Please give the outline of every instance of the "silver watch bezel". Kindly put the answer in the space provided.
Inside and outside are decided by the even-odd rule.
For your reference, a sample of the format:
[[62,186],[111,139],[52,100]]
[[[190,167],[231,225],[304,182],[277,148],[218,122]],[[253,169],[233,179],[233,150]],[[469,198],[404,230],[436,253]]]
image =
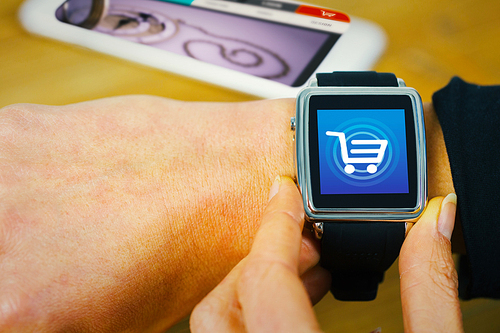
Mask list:
[[[293,122],[295,129],[295,166],[297,182],[302,195],[306,217],[309,222],[350,221],[379,221],[410,222],[416,220],[424,210],[427,199],[427,178],[426,155],[423,108],[420,96],[415,89],[406,87],[403,81],[399,80],[399,87],[318,87],[313,80],[312,85],[300,91],[296,101],[296,116]],[[310,174],[308,137],[309,137],[309,120],[308,108],[310,97],[318,95],[405,95],[410,97],[413,109],[417,155],[417,201],[415,207],[401,208],[315,208],[311,197],[312,189]]]

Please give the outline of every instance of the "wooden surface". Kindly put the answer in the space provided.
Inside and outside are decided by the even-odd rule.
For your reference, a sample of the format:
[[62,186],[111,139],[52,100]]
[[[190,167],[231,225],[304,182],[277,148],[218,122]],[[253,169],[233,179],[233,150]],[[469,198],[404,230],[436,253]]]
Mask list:
[[[399,0],[315,0],[316,4],[341,10],[351,15],[369,19],[381,25],[387,33],[389,40],[387,51],[376,66],[376,70],[393,72],[419,91],[425,101],[430,101],[433,92],[445,85],[453,75],[458,75],[469,81],[484,84],[500,84],[500,0],[437,0],[433,1]],[[129,94],[150,94],[185,100],[228,101],[252,100],[254,97],[234,92],[141,66],[83,49],[30,35],[23,31],[16,18],[16,12],[21,0],[0,0],[0,107],[13,103],[26,102],[59,105],[110,96]],[[383,332],[403,332],[397,266],[393,265],[386,275],[386,281],[382,284],[376,301],[367,303],[342,303],[336,301],[329,295],[315,307],[322,328],[327,332],[369,332],[379,326],[383,328]],[[475,300],[462,303],[465,328],[467,332],[500,332],[500,301]],[[186,323],[177,326],[176,331],[186,331]]]

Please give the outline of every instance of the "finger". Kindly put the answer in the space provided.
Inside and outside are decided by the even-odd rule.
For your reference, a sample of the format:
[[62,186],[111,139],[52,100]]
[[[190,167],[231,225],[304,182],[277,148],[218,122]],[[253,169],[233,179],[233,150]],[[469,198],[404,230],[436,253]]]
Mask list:
[[[294,182],[288,177],[278,177],[270,192],[271,197],[274,195],[280,184],[284,185],[282,186],[279,200],[270,200],[265,210],[259,230],[264,230],[256,237],[252,246],[253,251],[269,257],[279,258],[281,254],[273,252],[273,250],[282,251],[282,254],[297,254],[296,250],[292,252],[287,250],[292,246],[296,249],[295,245],[296,241],[290,242],[290,236],[283,234],[288,231],[293,233],[297,238],[296,228],[302,229],[304,225],[304,213],[302,199]],[[319,247],[319,243],[308,230],[303,230],[302,235],[302,242],[299,251],[299,276],[316,265],[319,261],[320,254]],[[291,217],[298,223],[286,224],[281,224],[278,216],[282,215],[287,218]],[[257,251],[262,246],[266,247],[267,251]],[[282,239],[287,244],[279,244],[278,239]],[[295,268],[295,257],[293,265]]]
[[327,294],[330,289],[331,283],[331,274],[321,266],[317,265],[301,275],[301,279],[306,290],[308,294],[312,304],[316,304]]
[[289,332],[293,331],[304,332],[318,331],[319,329],[312,309],[312,305],[302,282],[298,276],[298,266],[302,235],[301,234],[304,216],[301,198],[295,185],[291,179],[283,177],[275,181],[274,189],[278,188],[277,192],[269,203],[264,214],[261,226],[255,238],[253,246],[241,275],[237,288],[238,296],[241,304],[244,321],[248,332]]
[[458,282],[451,251],[450,239],[454,224],[456,205],[456,198],[455,194],[447,196],[444,200],[437,198],[431,200],[424,214],[409,233],[404,243],[400,254],[399,265],[401,281],[401,293],[405,332],[459,332],[463,331],[460,307],[458,299]]
[[242,319],[241,309],[237,300],[236,285],[246,261],[245,257],[231,271],[201,302],[197,304],[190,316],[190,329],[192,333],[203,332],[246,332]]
[[277,177],[270,192],[270,200],[264,212],[260,226],[254,240],[250,254],[254,256],[263,257],[260,259],[273,261],[280,260],[289,264],[296,269],[298,265],[300,251],[302,238],[302,229],[304,222],[304,212],[301,197],[295,184],[289,177]]
[[320,244],[319,240],[315,238],[314,234],[309,230],[303,227],[302,238],[302,243],[300,251],[299,262],[299,274],[301,275],[310,269],[314,267],[319,263],[320,255]]

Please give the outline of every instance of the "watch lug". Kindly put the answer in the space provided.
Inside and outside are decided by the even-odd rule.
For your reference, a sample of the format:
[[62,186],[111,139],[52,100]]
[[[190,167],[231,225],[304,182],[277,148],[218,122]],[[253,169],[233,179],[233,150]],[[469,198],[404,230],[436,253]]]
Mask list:
[[314,233],[317,239],[321,239],[323,235],[323,222],[315,222],[317,223],[312,223],[312,227],[314,231]]

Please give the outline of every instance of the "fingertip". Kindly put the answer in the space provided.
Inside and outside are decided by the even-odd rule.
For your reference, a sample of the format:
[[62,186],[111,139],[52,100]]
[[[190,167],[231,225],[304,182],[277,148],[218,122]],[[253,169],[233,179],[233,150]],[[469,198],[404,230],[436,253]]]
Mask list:
[[446,196],[442,202],[439,217],[437,223],[437,228],[439,232],[449,240],[451,241],[451,237],[453,232],[455,221],[457,198],[456,194],[451,193]]
[[269,194],[268,201],[269,203],[278,192],[279,192],[281,180],[281,178],[278,174],[275,179],[270,189]]
[[287,188],[291,187],[296,188],[296,184],[295,183],[290,177],[277,175],[279,176],[276,176],[270,189],[269,192],[268,202],[270,202],[276,195],[277,194],[285,188]]
[[297,185],[293,179],[287,176],[279,176],[280,180],[280,184],[282,184],[287,187],[297,189]]
[[439,197],[435,197],[430,200],[427,204],[426,208],[424,212],[408,233],[407,238],[411,238],[416,236],[422,232],[429,233],[428,227],[437,230],[436,226],[441,208],[441,204],[444,198],[440,196]]
[[407,268],[412,266],[415,261],[426,252],[427,249],[437,240],[439,233],[437,230],[437,221],[439,217],[441,204],[444,198],[442,197],[435,197],[429,201],[423,214],[408,233],[406,237],[400,252],[400,258],[399,263],[401,271],[406,271]]
[[414,225],[408,233],[407,238],[422,237],[421,233],[430,233],[436,235],[442,235],[450,241],[455,222],[456,207],[457,197],[453,192],[444,197],[441,196],[431,199],[428,203],[424,213]]
[[[445,197],[439,196],[431,199],[428,203],[423,215],[422,215],[420,219],[431,220],[435,220],[436,222],[439,215],[441,205],[444,198]],[[421,221],[419,219],[419,221],[417,223]]]
[[294,181],[290,177],[284,176],[277,176],[274,181],[269,193],[269,201],[266,209],[264,213],[264,217],[267,221],[267,216],[277,212],[286,212],[298,222],[302,225],[304,218],[304,211],[299,191]]
[[448,203],[452,203],[456,205],[457,203],[457,197],[455,193],[449,193],[443,200],[441,205],[443,206]]

